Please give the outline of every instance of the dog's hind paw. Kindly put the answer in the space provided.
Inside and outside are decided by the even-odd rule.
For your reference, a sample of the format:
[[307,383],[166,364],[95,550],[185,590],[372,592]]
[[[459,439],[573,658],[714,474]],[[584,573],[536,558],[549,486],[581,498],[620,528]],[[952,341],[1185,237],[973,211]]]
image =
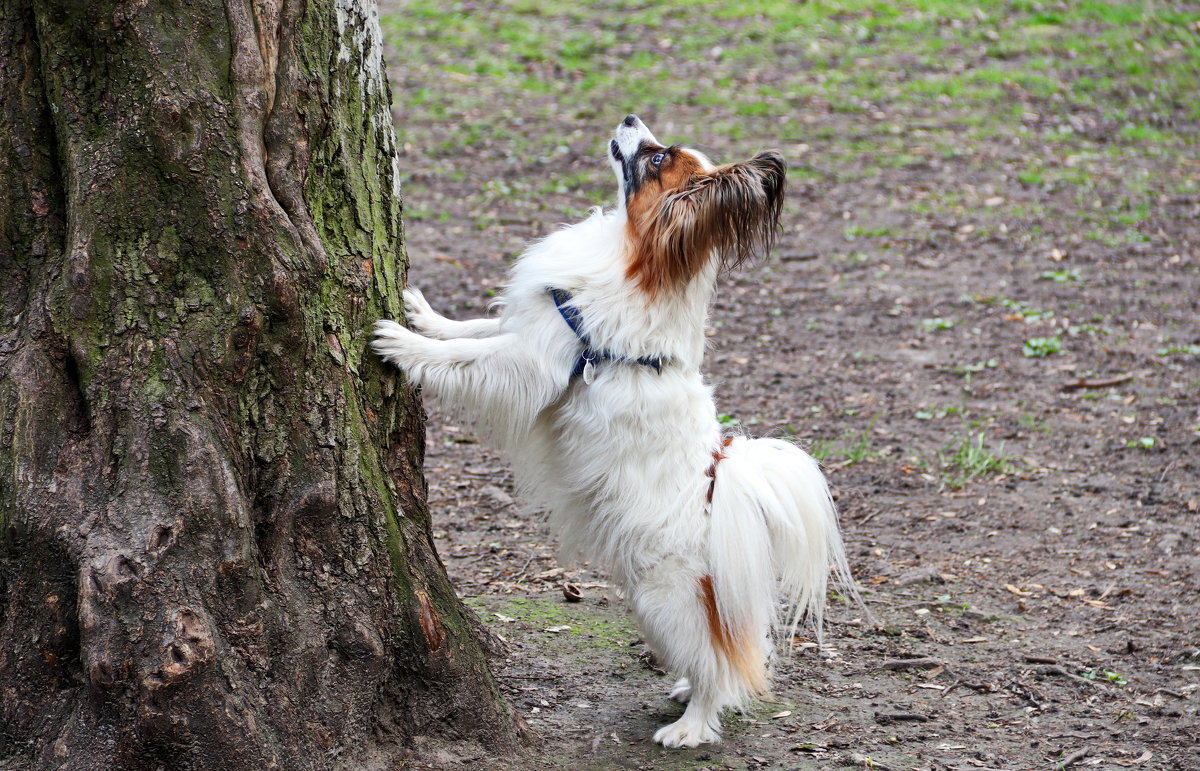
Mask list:
[[669,693],[669,697],[681,703],[687,703],[691,697],[692,693],[692,688],[688,678],[680,678],[674,685]]
[[719,742],[720,734],[709,726],[706,721],[691,718],[685,714],[680,720],[659,729],[654,736],[654,741],[668,748],[691,748],[706,743]]

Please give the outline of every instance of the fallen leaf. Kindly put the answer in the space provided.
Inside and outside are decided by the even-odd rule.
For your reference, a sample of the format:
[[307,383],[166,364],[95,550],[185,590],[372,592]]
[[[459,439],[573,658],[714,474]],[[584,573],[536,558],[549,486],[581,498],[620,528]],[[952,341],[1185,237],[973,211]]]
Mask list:
[[1011,593],[1023,597],[1029,597],[1033,595],[1034,592],[1022,590],[1012,584],[1005,584],[1004,588]]
[[559,633],[570,630],[572,627],[568,625],[563,625],[559,626],[547,627],[544,631],[554,633]]
[[1154,757],[1153,753],[1149,751],[1144,751],[1138,758],[1130,760],[1111,760],[1118,765],[1127,766],[1140,764]]
[[784,710],[775,714],[771,716],[771,719],[777,719],[786,717],[791,716],[792,712],[788,710]]

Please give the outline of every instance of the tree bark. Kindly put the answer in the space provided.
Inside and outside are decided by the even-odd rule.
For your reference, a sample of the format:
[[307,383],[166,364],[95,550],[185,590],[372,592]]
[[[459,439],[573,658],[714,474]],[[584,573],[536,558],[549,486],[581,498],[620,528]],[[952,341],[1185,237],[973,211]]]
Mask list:
[[306,769],[392,767],[418,737],[479,738],[494,748],[514,743],[517,723],[487,671],[475,625],[453,592],[432,545],[421,472],[423,425],[419,402],[365,347],[374,319],[400,316],[404,255],[395,145],[375,9],[359,0],[0,1],[0,604],[0,767],[72,769]]

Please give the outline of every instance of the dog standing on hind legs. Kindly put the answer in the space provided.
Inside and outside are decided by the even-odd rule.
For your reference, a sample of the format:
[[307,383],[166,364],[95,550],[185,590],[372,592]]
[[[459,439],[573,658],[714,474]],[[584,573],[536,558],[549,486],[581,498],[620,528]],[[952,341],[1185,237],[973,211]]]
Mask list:
[[691,747],[720,739],[719,713],[766,691],[773,633],[788,638],[802,620],[819,631],[830,571],[850,581],[835,512],[824,477],[813,459],[789,441],[722,437],[711,388],[701,378],[706,313],[718,274],[771,249],[785,192],[786,166],[777,152],[763,152],[744,162],[717,166],[697,150],[664,145],[632,114],[617,127],[607,155],[618,180],[618,203],[533,244],[513,266],[498,318],[456,322],[438,315],[416,288],[404,292],[410,329],[388,320],[378,322],[373,346],[380,355],[483,425],[513,466],[520,494],[547,511],[565,554],[602,564],[625,593],[650,648],[667,668],[682,676],[670,694],[688,705],[679,720],[656,731],[655,740],[669,747]]

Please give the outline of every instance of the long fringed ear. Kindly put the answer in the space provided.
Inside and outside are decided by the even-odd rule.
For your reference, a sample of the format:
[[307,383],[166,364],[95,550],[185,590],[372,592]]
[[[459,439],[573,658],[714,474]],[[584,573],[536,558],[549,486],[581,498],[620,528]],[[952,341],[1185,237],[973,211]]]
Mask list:
[[774,244],[786,187],[786,163],[777,151],[765,151],[744,162],[719,167],[710,173],[694,175],[681,187],[664,195],[660,205],[645,212],[638,229],[641,235],[638,254],[630,267],[631,274],[636,274],[643,289],[653,295],[664,289],[683,286],[704,268],[715,250],[724,269],[730,269],[756,257],[767,254]]

